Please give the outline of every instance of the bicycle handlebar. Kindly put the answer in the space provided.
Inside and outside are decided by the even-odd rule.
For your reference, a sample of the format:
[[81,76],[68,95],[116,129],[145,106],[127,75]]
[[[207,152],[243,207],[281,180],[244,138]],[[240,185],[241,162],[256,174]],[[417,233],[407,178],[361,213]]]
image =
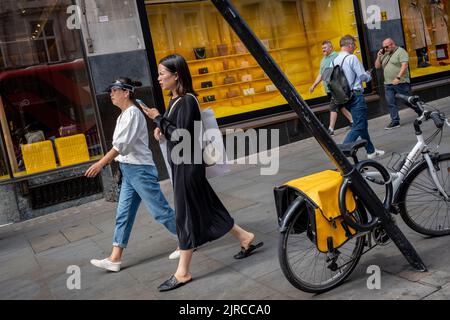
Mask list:
[[430,115],[430,117],[434,122],[437,128],[440,129],[443,127],[445,121],[441,118],[441,115],[437,112],[432,112]]
[[442,128],[446,122],[445,116],[437,111],[426,111],[423,106],[424,104],[420,99],[420,97],[416,95],[412,96],[409,96],[397,93],[395,97],[403,101],[416,112],[419,116],[420,119],[423,116],[425,120],[432,119],[435,125],[438,129]]
[[395,97],[401,100],[407,104],[410,107],[420,116],[424,111],[422,104],[420,100],[420,97],[416,95],[412,96],[409,96],[402,94],[397,93],[396,95],[395,93]]
[[399,93],[395,94],[395,97],[402,100],[407,103],[415,105],[420,99],[419,96],[415,95],[413,96],[409,96],[402,94]]

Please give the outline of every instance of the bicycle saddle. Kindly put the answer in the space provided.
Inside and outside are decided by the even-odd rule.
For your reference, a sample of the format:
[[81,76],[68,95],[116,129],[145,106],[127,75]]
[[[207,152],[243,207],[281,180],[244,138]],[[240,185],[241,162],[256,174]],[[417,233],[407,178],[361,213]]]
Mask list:
[[356,156],[356,154],[359,148],[365,147],[367,145],[367,141],[362,139],[354,142],[343,144],[339,144],[337,145],[346,157],[351,157]]

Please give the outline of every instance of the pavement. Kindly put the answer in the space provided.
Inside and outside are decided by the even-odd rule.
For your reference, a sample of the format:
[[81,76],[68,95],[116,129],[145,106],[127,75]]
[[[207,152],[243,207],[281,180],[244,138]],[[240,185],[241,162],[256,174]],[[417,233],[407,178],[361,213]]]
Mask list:
[[[428,268],[427,273],[415,272],[410,266],[394,244],[378,246],[364,255],[355,270],[341,286],[321,295],[302,292],[291,285],[282,274],[278,259],[278,245],[279,235],[273,197],[273,187],[289,180],[326,169],[333,169],[332,164],[314,139],[310,138],[280,147],[280,169],[277,175],[262,176],[258,165],[233,165],[229,174],[211,180],[212,185],[238,224],[254,233],[257,239],[264,242],[264,246],[247,259],[233,260],[233,255],[239,251],[239,243],[229,234],[216,241],[206,244],[194,252],[191,265],[194,281],[179,289],[163,293],[158,292],[157,287],[175,271],[178,262],[167,259],[177,244],[167,231],[150,217],[144,206],[140,208],[128,247],[124,252],[122,270],[118,273],[107,272],[93,267],[89,261],[93,258],[103,258],[109,255],[114,227],[115,208],[117,204],[100,200],[19,223],[0,227],[0,299],[86,299],[177,300],[181,299],[216,300],[249,300],[394,299],[450,299],[450,237],[427,238],[409,229],[398,216],[398,225],[412,244]],[[400,128],[388,131],[383,128],[390,122],[387,115],[369,121],[369,128],[374,145],[387,153],[380,161],[386,165],[390,159],[389,152],[407,152],[416,141],[413,128],[414,112],[408,109],[400,112],[402,124]],[[369,279],[368,266],[377,265],[381,270],[381,289],[369,289],[367,285]],[[430,103],[450,115],[450,97]],[[450,151],[449,135],[450,129],[446,128],[439,150],[443,152]],[[166,197],[173,203],[173,196],[169,181],[161,182]],[[335,140],[340,144],[347,133],[344,128],[336,131]],[[426,133],[432,133],[432,126],[430,122],[424,126]],[[359,156],[365,159],[365,152],[360,150]],[[79,273],[79,281],[73,277]]]

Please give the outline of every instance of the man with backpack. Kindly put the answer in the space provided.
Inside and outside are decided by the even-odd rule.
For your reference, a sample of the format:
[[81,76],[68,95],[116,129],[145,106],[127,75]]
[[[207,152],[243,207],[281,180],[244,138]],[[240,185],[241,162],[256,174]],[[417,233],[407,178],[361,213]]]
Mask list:
[[364,89],[362,82],[367,82],[371,81],[371,77],[370,72],[365,72],[363,65],[353,53],[356,49],[356,39],[350,35],[346,35],[340,39],[340,44],[341,50],[339,54],[333,61],[329,69],[326,73],[328,80],[328,87],[332,96],[337,104],[343,104],[351,113],[353,120],[353,125],[350,131],[344,140],[344,144],[356,141],[359,138],[367,140],[366,150],[368,159],[372,159],[384,155],[385,151],[376,149],[371,141],[368,130],[368,111],[363,94]]
[[[322,49],[323,57],[320,63],[320,70],[319,74],[309,90],[310,93],[313,93],[317,85],[322,81],[322,77],[325,69],[328,68],[332,61],[337,57],[338,53],[333,50],[333,46],[330,40],[326,40],[322,42]],[[335,135],[334,134],[334,130],[338,115],[338,111],[341,111],[343,115],[347,118],[350,123],[349,130],[353,124],[350,112],[345,108],[341,105],[337,105],[332,98],[329,92],[328,87],[326,82],[324,82],[324,87],[327,94],[328,98],[330,98],[330,117],[328,131],[331,136]]]

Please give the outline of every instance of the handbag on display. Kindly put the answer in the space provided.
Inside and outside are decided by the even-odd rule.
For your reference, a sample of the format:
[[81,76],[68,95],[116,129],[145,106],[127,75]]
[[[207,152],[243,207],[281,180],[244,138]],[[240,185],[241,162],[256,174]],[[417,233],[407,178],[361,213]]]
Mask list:
[[205,68],[199,68],[198,71],[199,74],[207,74],[209,71],[207,67],[203,67]]
[[207,95],[209,96],[204,96],[203,98],[203,102],[207,102],[205,103],[215,101],[215,96],[213,95]]
[[233,98],[239,96],[239,92],[236,90],[231,90],[227,92],[227,98]]
[[228,44],[219,44],[218,46],[217,44],[217,49],[219,57],[220,56],[225,56],[229,54],[228,51]]
[[248,68],[249,66],[249,62],[246,60],[245,60],[241,62],[240,67],[243,68]]
[[213,86],[213,85],[212,81],[204,81],[206,82],[201,82],[201,88],[209,88]]
[[243,76],[242,74],[241,81],[244,82],[252,81],[252,75],[250,74],[244,74]]
[[276,86],[273,84],[269,84],[271,85],[267,85],[265,86],[266,92],[270,92],[275,91],[277,90]]
[[247,89],[243,89],[243,92],[244,96],[254,95],[255,93],[255,89],[253,88],[245,88]]
[[67,136],[74,135],[78,133],[77,128],[78,127],[74,124],[70,124],[72,125],[65,126],[61,126],[59,129],[59,133],[61,137]]
[[446,59],[448,58],[448,54],[445,49],[437,49],[436,51],[436,55],[437,59]]
[[266,49],[267,50],[269,50],[270,49],[269,44],[269,40],[267,39],[262,39],[261,41],[262,43]]
[[204,47],[198,47],[193,49],[196,59],[205,59],[206,57],[206,48]]
[[228,76],[224,78],[224,84],[230,84],[236,82],[236,78],[232,76]]
[[223,70],[228,70],[229,68],[229,62],[226,60],[224,60],[223,63]]
[[29,132],[24,135],[27,142],[27,144],[28,144],[45,141],[45,137],[43,131],[39,130],[35,131],[33,131]]
[[234,45],[236,53],[237,54],[243,54],[247,53],[247,49],[246,48],[242,42],[235,42]]

